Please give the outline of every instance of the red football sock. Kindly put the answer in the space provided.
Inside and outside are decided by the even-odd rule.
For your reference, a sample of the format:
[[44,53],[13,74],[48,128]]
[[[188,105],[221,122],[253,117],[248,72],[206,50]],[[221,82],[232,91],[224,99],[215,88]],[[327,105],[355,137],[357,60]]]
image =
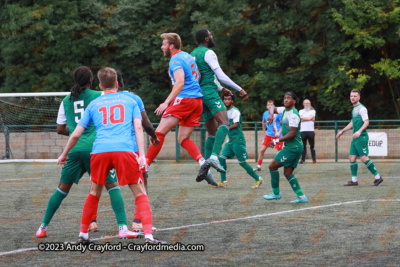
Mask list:
[[257,164],[261,166],[263,162],[263,159],[258,159],[258,160]]
[[143,230],[145,235],[152,234],[152,213],[149,201],[147,195],[144,194],[139,196],[135,199],[136,208],[137,212],[139,215],[143,226]]
[[90,225],[93,214],[98,208],[99,198],[89,193],[84,204],[83,209],[81,223],[80,232],[84,233],[88,233],[89,225]]
[[160,141],[160,145],[158,146],[153,146],[155,145],[151,144],[146,155],[146,164],[150,166],[153,161],[156,157],[160,151],[162,147],[164,142],[165,134],[158,132],[155,133]]
[[192,140],[188,139],[185,139],[181,142],[181,146],[186,150],[187,150],[190,156],[197,161],[198,161],[203,157],[200,152],[197,146]]
[[136,206],[135,208],[134,216],[133,220],[140,220],[140,217],[138,211],[139,210]]
[[91,220],[93,221],[97,221],[97,210],[98,212],[97,208],[94,212],[94,213]]

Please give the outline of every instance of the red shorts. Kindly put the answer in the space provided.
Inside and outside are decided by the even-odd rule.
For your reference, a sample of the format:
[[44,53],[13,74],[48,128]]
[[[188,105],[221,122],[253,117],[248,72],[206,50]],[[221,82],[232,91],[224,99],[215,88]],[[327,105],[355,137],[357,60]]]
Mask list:
[[199,120],[202,114],[203,107],[202,102],[202,98],[180,98],[176,97],[171,103],[165,111],[164,115],[162,117],[174,116],[181,120],[179,125],[189,127],[200,126]]
[[118,179],[119,185],[123,186],[129,184],[138,184],[139,182],[143,182],[143,178],[142,173],[139,169],[139,165],[137,161],[137,155],[132,152],[105,152],[103,153],[91,153],[91,160],[90,164],[91,170],[91,181],[97,184],[105,185],[107,177],[111,169],[115,168]]
[[[268,135],[265,135],[262,145],[267,146],[268,146],[269,143],[274,139],[278,139],[278,137],[272,137]],[[283,142],[279,142],[279,143],[275,145],[275,149],[280,150],[282,150],[283,146]]]

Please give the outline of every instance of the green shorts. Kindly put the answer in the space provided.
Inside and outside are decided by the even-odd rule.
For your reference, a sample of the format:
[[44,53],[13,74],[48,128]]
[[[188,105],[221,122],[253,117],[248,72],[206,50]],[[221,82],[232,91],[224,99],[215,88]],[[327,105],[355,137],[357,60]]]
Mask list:
[[246,144],[232,144],[228,142],[229,143],[226,143],[223,149],[220,157],[223,158],[227,159],[231,159],[235,157],[236,156],[238,160],[239,163],[245,162],[248,158],[248,155],[246,149]]
[[349,155],[355,155],[361,157],[369,154],[368,143],[369,139],[368,135],[362,135],[357,138],[358,139],[353,139],[350,146],[350,151]]
[[206,94],[203,94],[203,111],[202,116],[204,121],[207,121],[213,118],[214,114],[221,111],[226,110],[226,108],[223,102],[218,93],[218,91],[207,91]]
[[277,153],[275,157],[274,158],[277,162],[286,167],[291,167],[296,168],[301,157],[303,150],[303,146],[296,148],[291,148],[283,147],[283,149]]
[[[68,154],[67,162],[63,169],[62,169],[60,182],[70,184],[68,183],[73,183],[78,184],[79,181],[87,171],[90,176],[90,160],[91,158],[90,151],[80,151],[78,152],[73,152]],[[110,183],[117,182],[117,177],[114,169],[112,169],[109,174],[107,178],[106,183]]]

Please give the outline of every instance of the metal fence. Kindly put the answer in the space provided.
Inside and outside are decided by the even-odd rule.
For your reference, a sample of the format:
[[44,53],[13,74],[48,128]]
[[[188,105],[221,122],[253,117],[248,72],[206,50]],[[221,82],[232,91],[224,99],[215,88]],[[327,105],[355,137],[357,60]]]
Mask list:
[[[5,138],[0,138],[0,154],[3,159],[56,159],[61,153],[66,143],[68,137],[56,134],[56,125],[0,125],[0,131]],[[315,148],[317,156],[317,160],[330,160],[347,159],[348,157],[350,143],[352,139],[352,131],[349,131],[343,135],[339,142],[335,137],[337,133],[347,125],[350,121],[335,120],[337,121],[315,121]],[[367,130],[369,132],[386,132],[388,137],[388,157],[376,157],[384,159],[395,159],[400,158],[400,120],[370,120],[370,125]],[[178,130],[178,126],[165,137],[164,145],[157,158],[161,160],[174,160],[178,161],[191,160],[190,156],[179,144],[177,140]],[[243,122],[243,131],[245,135],[247,150],[250,159],[258,160],[258,152],[264,137],[261,122]],[[200,127],[196,127],[191,137],[204,155],[205,143],[208,134],[204,122]],[[268,148],[263,158],[267,159],[271,158],[276,154],[276,150]],[[150,144],[150,138],[147,135],[146,149]],[[308,148],[307,156],[309,157],[310,153]],[[157,127],[158,123],[153,126]]]

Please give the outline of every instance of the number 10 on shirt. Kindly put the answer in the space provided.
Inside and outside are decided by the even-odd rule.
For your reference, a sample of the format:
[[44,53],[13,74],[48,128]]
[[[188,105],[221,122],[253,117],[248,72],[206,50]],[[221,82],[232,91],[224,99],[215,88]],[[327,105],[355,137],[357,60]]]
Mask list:
[[[109,107],[105,106],[103,106],[97,110],[101,113],[102,113],[103,119],[103,125],[108,124],[108,113],[110,113],[110,117],[109,115],[111,125],[112,124],[116,124],[123,123],[125,119],[125,113],[124,106],[121,104],[116,104],[118,105],[113,105]],[[116,113],[119,114],[118,119],[116,119]]]

